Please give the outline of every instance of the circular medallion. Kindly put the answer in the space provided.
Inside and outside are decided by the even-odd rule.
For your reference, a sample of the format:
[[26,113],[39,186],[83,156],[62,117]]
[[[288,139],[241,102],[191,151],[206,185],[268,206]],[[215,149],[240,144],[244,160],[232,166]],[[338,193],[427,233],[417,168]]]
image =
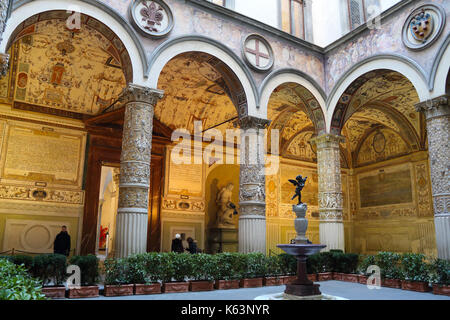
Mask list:
[[386,139],[382,132],[379,132],[374,136],[373,141],[373,145],[372,143],[373,148],[376,153],[382,153],[385,149],[386,143]]
[[130,17],[134,27],[145,36],[158,37],[162,37],[168,34],[173,29],[174,22],[172,13],[168,5],[161,0],[138,0],[132,2],[129,8]]
[[273,66],[274,60],[274,56],[273,51],[269,43],[262,37],[256,34],[251,34],[244,39],[242,46],[242,54],[244,59],[249,66],[258,71],[265,71],[269,70]]
[[445,25],[446,15],[443,8],[434,4],[429,4],[420,7],[413,11],[407,19],[403,29],[402,39],[405,46],[413,50],[418,50],[427,48],[436,41],[442,32]]

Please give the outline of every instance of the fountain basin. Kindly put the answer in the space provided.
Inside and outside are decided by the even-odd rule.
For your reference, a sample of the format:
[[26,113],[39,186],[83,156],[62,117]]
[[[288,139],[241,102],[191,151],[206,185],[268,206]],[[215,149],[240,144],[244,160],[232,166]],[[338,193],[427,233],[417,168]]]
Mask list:
[[326,247],[326,245],[314,244],[281,244],[276,246],[281,249],[287,253],[287,254],[295,256],[309,256],[315,254],[319,252],[324,248]]

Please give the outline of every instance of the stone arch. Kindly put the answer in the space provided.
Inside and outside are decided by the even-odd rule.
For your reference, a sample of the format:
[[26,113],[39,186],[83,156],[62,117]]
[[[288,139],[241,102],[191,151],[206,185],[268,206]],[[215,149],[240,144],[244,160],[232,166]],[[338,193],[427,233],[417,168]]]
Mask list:
[[269,100],[274,90],[285,83],[295,83],[309,92],[313,98],[311,101],[305,101],[305,105],[309,107],[306,113],[312,119],[318,133],[326,131],[326,97],[324,92],[320,86],[310,77],[301,71],[294,69],[280,69],[273,72],[265,78],[260,87],[259,91],[260,103],[262,111],[265,113],[265,117],[267,117]]
[[429,80],[429,84],[433,91],[432,92],[431,98],[435,98],[441,96],[445,94],[450,94],[450,83],[449,79],[450,61],[450,36],[449,34],[439,50],[433,63],[432,71]]
[[93,0],[74,0],[69,2],[62,0],[53,1],[49,0],[25,0],[17,3],[13,8],[13,13],[9,19],[3,36],[4,40],[0,46],[0,52],[6,52],[24,21],[37,16],[42,13],[59,11],[68,13],[76,11],[97,21],[98,26],[102,25],[111,31],[109,37],[119,39],[127,53],[132,75],[129,81],[143,86],[145,81],[144,77],[148,69],[145,51],[135,32],[127,21],[117,12],[105,4],[101,2]]
[[260,118],[265,118],[259,107],[257,90],[250,72],[243,62],[235,53],[225,46],[215,40],[202,36],[182,36],[177,38],[169,40],[160,45],[153,53],[149,61],[148,81],[147,86],[154,88],[158,88],[158,82],[161,72],[167,63],[178,55],[195,52],[207,54],[212,57],[207,62],[212,66],[220,73],[226,77],[228,82],[233,84],[232,87],[238,89],[231,92],[231,99],[235,105],[240,117],[248,115]]
[[350,86],[354,86],[362,81],[361,85],[366,81],[376,76],[378,72],[395,71],[402,75],[410,81],[414,87],[419,97],[420,102],[430,99],[430,91],[426,79],[425,73],[419,65],[412,60],[398,55],[377,55],[360,62],[355,65],[343,75],[333,88],[327,100],[327,131],[333,133],[339,134],[343,124],[343,118],[345,115],[346,107],[341,105],[340,101],[346,93]]

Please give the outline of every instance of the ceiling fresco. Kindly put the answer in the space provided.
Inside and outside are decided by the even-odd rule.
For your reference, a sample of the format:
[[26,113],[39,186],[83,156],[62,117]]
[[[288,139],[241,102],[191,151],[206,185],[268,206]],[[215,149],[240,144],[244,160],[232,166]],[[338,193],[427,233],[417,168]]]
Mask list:
[[[204,130],[214,127],[223,132],[227,129],[234,129],[235,120],[227,121],[237,117],[237,112],[236,108],[228,94],[228,87],[223,78],[222,73],[219,72],[203,59],[199,59],[198,55],[194,54],[184,54],[174,58],[166,64],[161,73],[158,84],[158,88],[164,91],[164,98],[160,100],[155,108],[155,117],[172,130],[184,128],[193,133],[194,121],[201,121]],[[214,126],[226,122],[226,123],[216,127]]]
[[[54,109],[63,111],[73,114],[96,115],[109,106],[115,101],[127,83],[122,65],[125,61],[123,44],[119,42],[97,21],[84,15],[79,29],[69,30],[66,25],[66,21],[62,19],[43,19],[51,18],[59,12],[52,15],[34,18],[36,22],[21,30],[16,31],[16,37],[12,49],[14,53],[12,90],[14,102],[14,107],[23,108],[28,105],[28,110],[39,111],[38,106],[48,109]],[[67,116],[67,113],[60,113],[59,115]],[[28,22],[34,22],[31,17]]]

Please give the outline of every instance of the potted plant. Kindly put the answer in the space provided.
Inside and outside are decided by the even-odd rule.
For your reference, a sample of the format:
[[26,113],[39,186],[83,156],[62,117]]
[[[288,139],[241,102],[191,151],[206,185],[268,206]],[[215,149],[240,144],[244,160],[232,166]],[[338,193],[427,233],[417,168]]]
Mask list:
[[265,256],[261,253],[250,253],[245,255],[245,265],[243,274],[243,278],[240,282],[240,287],[247,288],[262,287],[263,283],[263,279],[265,271],[265,263],[264,265]]
[[212,291],[214,288],[214,281],[213,272],[215,265],[214,259],[212,255],[208,254],[198,253],[200,254],[191,254],[188,260],[191,264],[192,268],[189,283],[189,290],[194,292],[203,291]]
[[213,270],[213,277],[215,281],[215,289],[221,290],[232,289],[239,289],[240,279],[241,278],[244,266],[244,255],[239,253],[228,253],[226,252],[213,255],[213,258],[215,262],[215,267]]
[[376,265],[375,259],[375,255],[369,255],[365,256],[360,256],[360,262],[358,265],[357,270],[359,274],[358,277],[358,282],[361,284],[368,284],[368,280],[370,275],[367,271],[369,267],[369,266]]
[[35,256],[30,267],[32,275],[41,281],[43,287],[42,292],[46,297],[55,299],[65,297],[66,289],[64,283],[67,277],[66,271],[67,267],[67,261],[66,256],[58,254],[43,254]]
[[294,256],[284,253],[283,253],[279,255],[279,257],[283,276],[280,278],[283,280],[283,284],[287,284],[297,279],[297,260]]
[[402,255],[401,261],[403,278],[401,284],[401,288],[404,290],[408,290],[421,292],[425,292],[430,291],[429,284],[430,277],[429,276],[429,268],[425,260],[425,256],[422,254],[406,253]]
[[375,257],[375,264],[379,266],[381,273],[381,285],[385,287],[395,288],[400,289],[401,287],[401,282],[402,274],[400,266],[400,261],[401,256],[399,254],[390,252],[379,252]]
[[431,276],[431,280],[433,284],[433,294],[450,296],[450,263],[448,260],[438,259],[434,259],[430,266]]
[[320,264],[320,260],[321,262],[319,254],[315,254],[310,256],[309,256],[307,260],[307,271],[308,275],[307,275],[309,280],[314,282],[317,281],[317,274],[320,268],[319,262]]
[[130,268],[130,275],[132,283],[134,283],[134,294],[138,295],[161,294],[161,284],[159,281],[161,278],[160,266],[161,264],[161,254],[154,252],[151,253],[139,254],[129,257],[128,260]]
[[99,297],[99,288],[97,284],[99,276],[99,262],[96,256],[91,254],[86,256],[73,256],[70,260],[70,265],[76,265],[80,268],[81,274],[81,286],[76,286],[70,285],[68,298],[84,298]]
[[189,262],[190,254],[186,253],[179,253],[172,252],[168,253],[163,253],[160,267],[161,269],[163,285],[162,286],[162,292],[166,293],[183,292],[189,292],[189,282],[186,281],[186,279],[191,273],[191,266]]
[[341,255],[341,259],[340,262],[341,264],[342,280],[348,282],[358,283],[358,277],[357,270],[359,258],[359,254],[350,253],[346,253]]
[[329,252],[320,252],[318,258],[318,267],[317,280],[320,281],[324,281],[333,280],[334,277],[333,272],[335,268],[334,265],[334,260],[333,253]]
[[270,256],[266,257],[265,262],[265,268],[266,270],[265,275],[263,281],[263,285],[266,286],[277,286],[282,285],[284,284],[284,280],[285,279],[281,278],[282,272],[282,265],[280,257],[277,255],[273,256]]
[[127,259],[124,258],[120,259],[107,259],[104,261],[105,281],[104,291],[104,295],[108,297],[113,296],[122,296],[133,295],[134,289],[134,285],[132,281],[131,274],[130,265]]

